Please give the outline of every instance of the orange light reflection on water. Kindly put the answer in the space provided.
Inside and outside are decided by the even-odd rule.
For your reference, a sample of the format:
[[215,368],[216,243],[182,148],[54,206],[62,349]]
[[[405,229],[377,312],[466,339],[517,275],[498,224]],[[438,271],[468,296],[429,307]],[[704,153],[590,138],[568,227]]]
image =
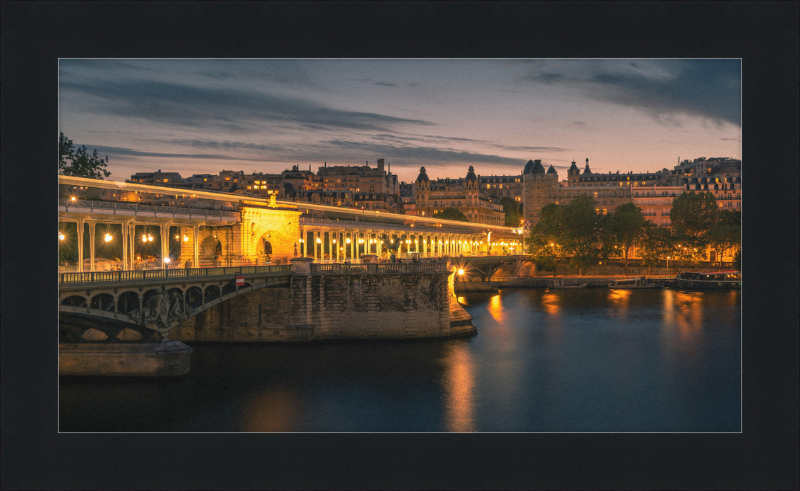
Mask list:
[[496,320],[502,324],[503,319],[504,315],[501,303],[501,298],[499,294],[498,294],[491,297],[488,304],[488,310],[490,314]]
[[704,292],[689,292],[675,291],[667,290],[664,296],[663,321],[665,326],[669,326],[676,327],[681,338],[685,340],[690,339],[694,334],[702,328],[704,296]]
[[286,432],[295,431],[297,427],[297,414],[301,410],[294,392],[284,389],[279,389],[257,394],[243,404],[241,421],[242,431],[251,432]]
[[544,293],[541,298],[541,302],[544,309],[548,314],[553,315],[558,315],[560,310],[559,303],[560,299],[558,295],[553,293]]
[[446,370],[444,378],[444,388],[446,392],[445,417],[445,426],[449,432],[465,432],[476,431],[475,422],[475,401],[474,362],[467,343],[458,343],[450,346],[450,350],[446,357]]
[[626,316],[628,311],[629,303],[632,292],[631,290],[619,289],[612,289],[609,290],[608,297],[614,309],[613,314],[624,319]]

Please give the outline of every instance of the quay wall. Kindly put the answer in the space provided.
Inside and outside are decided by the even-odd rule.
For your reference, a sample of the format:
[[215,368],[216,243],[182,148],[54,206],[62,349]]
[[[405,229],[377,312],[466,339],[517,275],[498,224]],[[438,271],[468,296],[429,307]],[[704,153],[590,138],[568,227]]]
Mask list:
[[289,287],[273,287],[260,289],[219,304],[191,318],[170,332],[169,339],[187,342],[306,342],[314,340],[345,339],[397,339],[439,337],[476,334],[469,315],[457,302],[454,293],[452,275],[448,272],[420,272],[414,273],[377,274],[294,274]]

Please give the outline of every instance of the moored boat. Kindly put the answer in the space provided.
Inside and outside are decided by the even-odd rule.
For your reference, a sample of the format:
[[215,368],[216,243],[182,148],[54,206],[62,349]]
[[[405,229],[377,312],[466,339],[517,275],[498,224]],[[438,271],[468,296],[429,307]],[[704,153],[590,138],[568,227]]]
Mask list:
[[638,277],[636,278],[632,278],[615,280],[608,284],[608,287],[614,289],[647,289],[662,288],[663,285],[649,281],[644,277]]
[[741,288],[741,272],[737,271],[720,271],[711,273],[699,272],[684,272],[678,273],[675,282],[676,288],[691,289],[737,289]]
[[588,285],[588,283],[584,283],[576,285],[566,285],[563,280],[555,280],[549,284],[547,288],[554,289],[565,289],[586,288]]

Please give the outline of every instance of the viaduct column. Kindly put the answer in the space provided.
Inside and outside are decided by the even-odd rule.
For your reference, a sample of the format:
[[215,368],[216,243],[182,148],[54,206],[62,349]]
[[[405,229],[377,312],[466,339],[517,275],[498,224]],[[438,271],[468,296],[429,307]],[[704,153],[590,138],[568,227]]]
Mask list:
[[89,224],[90,258],[90,271],[93,272],[95,271],[95,239],[94,241],[96,222],[90,221],[87,223]]
[[161,249],[162,267],[164,268],[168,267],[168,262],[166,261],[169,257],[169,222],[160,224]]
[[192,240],[193,246],[193,267],[198,269],[199,265],[199,248],[198,244],[199,236],[199,229],[200,225],[199,222],[194,224],[193,229],[193,236]]
[[85,219],[81,218],[77,220],[78,255],[78,271],[83,273],[83,263],[84,259],[83,254],[83,245],[84,225]]
[[122,249],[123,257],[122,259],[123,269],[128,269],[128,251],[127,253],[128,245],[128,221],[121,221],[122,243]]

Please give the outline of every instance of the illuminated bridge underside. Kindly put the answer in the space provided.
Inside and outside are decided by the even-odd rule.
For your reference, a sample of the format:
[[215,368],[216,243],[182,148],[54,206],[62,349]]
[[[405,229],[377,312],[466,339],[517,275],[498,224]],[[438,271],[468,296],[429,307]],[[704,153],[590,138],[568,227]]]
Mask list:
[[492,277],[496,271],[504,266],[522,262],[528,259],[529,256],[519,255],[513,256],[496,256],[474,257],[458,257],[452,259],[452,264],[456,271],[463,270],[465,279],[469,279],[473,277],[480,277],[482,281]]

